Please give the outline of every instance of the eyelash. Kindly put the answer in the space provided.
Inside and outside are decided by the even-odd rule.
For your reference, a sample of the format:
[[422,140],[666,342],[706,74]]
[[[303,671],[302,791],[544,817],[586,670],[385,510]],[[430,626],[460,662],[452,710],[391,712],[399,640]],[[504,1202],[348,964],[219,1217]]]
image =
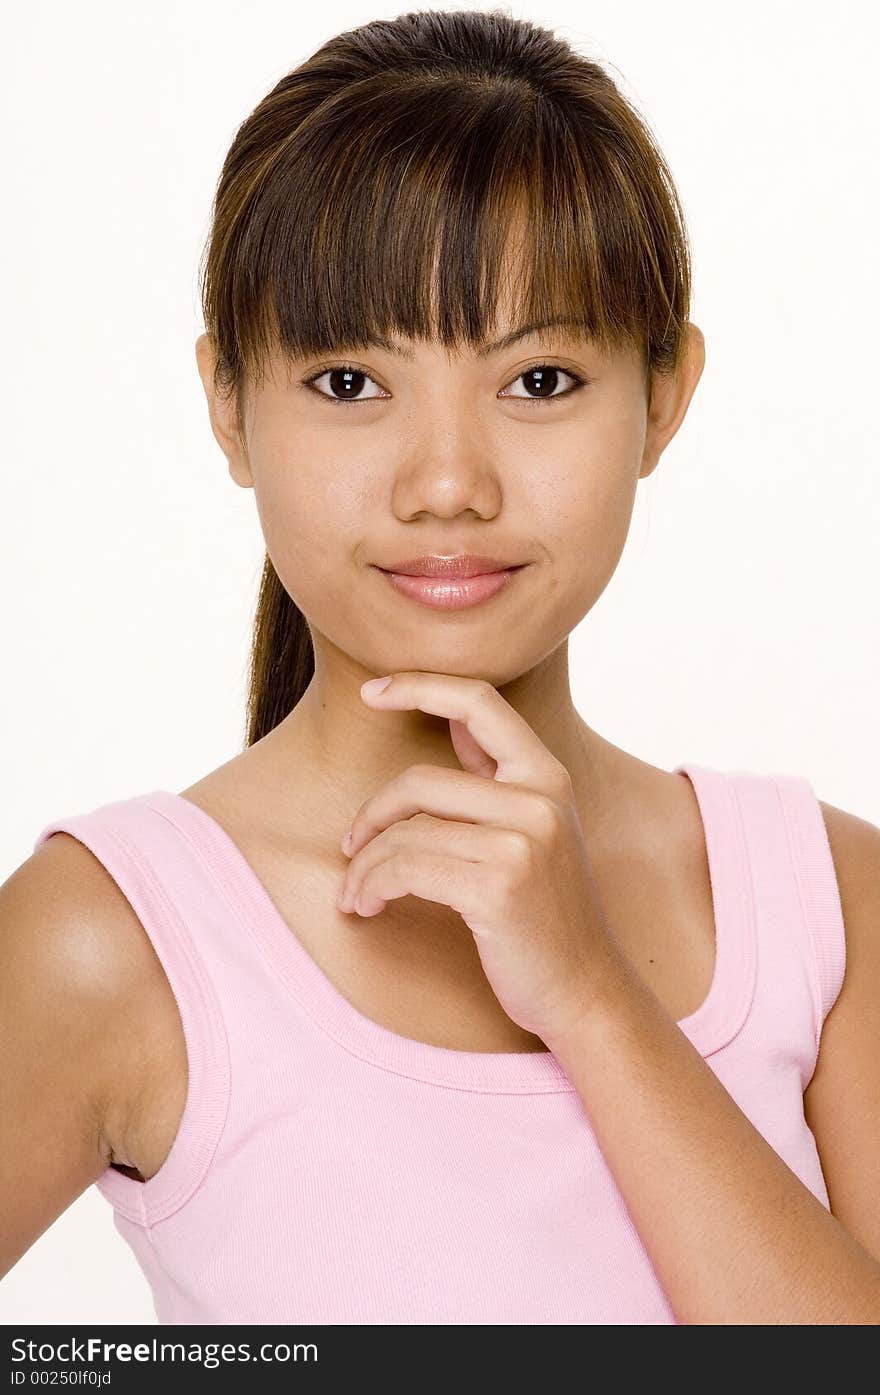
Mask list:
[[[356,373],[375,383],[374,379],[364,370],[353,364],[324,364],[302,381],[303,385],[332,405],[346,407],[384,400],[376,397],[361,399],[336,399],[311,385],[326,373],[335,371]],[[539,368],[555,368],[573,379],[576,386],[565,391],[543,399],[539,398],[517,397],[506,399],[521,402],[525,402],[532,406],[552,405],[559,401],[563,400],[591,382],[591,380],[560,365],[552,364],[540,360],[524,368],[510,383],[516,382],[527,374]]]

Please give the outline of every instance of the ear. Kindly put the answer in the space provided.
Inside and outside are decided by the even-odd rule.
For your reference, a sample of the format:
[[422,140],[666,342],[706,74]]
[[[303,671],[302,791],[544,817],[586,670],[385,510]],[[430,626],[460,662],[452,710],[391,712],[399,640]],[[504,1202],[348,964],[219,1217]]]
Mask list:
[[198,369],[207,400],[212,432],[228,460],[230,476],[241,487],[254,487],[246,446],[237,421],[236,404],[234,395],[227,399],[215,390],[213,376],[217,353],[209,334],[203,333],[196,340],[196,356]]
[[679,371],[673,375],[652,374],[646,436],[639,477],[644,478],[653,472],[663,451],[678,429],[683,420],[705,364],[705,341],[701,330],[695,324],[688,322],[685,351]]

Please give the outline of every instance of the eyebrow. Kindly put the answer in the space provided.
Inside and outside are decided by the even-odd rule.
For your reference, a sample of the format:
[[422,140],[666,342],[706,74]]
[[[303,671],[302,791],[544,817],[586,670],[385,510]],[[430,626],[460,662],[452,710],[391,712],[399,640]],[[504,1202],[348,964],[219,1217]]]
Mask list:
[[[529,324],[508,332],[499,339],[478,350],[476,357],[483,358],[508,347],[528,336],[547,328],[559,326],[573,327],[583,330],[588,330],[587,322],[582,319],[561,316]],[[411,361],[414,357],[413,352],[397,342],[378,334],[371,334],[365,342],[368,347],[373,346],[378,347],[390,353]]]

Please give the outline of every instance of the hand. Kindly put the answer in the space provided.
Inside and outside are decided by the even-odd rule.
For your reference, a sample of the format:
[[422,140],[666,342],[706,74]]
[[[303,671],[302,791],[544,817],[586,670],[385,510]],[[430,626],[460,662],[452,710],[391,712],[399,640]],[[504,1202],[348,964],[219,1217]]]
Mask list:
[[450,718],[451,740],[464,769],[460,772],[427,764],[413,765],[379,789],[358,810],[342,850],[351,856],[338,906],[368,917],[381,911],[388,901],[411,894],[456,909],[473,933],[483,969],[498,1000],[511,1020],[550,1043],[584,1012],[607,975],[619,971],[623,961],[599,899],[567,769],[548,750],[528,724],[489,682],[436,673],[397,672],[381,694],[361,688],[362,699],[382,710],[416,709]]

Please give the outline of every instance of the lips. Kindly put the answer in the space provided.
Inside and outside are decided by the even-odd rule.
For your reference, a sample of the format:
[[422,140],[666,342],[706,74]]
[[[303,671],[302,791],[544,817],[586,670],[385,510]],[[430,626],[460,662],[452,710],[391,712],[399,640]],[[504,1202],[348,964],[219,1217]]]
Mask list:
[[[398,593],[428,608],[452,611],[473,607],[497,595],[516,582],[519,572],[528,569],[528,562],[505,566],[500,559],[469,555],[452,559],[436,558],[409,559],[406,563],[396,563],[394,569],[374,568]],[[397,570],[403,566],[429,568],[420,572]],[[443,571],[438,573],[438,565],[443,564]]]
[[380,569],[393,574],[426,577],[434,577],[449,580],[466,579],[471,577],[515,570],[526,564],[480,554],[460,554],[453,557],[433,554],[396,562]]

